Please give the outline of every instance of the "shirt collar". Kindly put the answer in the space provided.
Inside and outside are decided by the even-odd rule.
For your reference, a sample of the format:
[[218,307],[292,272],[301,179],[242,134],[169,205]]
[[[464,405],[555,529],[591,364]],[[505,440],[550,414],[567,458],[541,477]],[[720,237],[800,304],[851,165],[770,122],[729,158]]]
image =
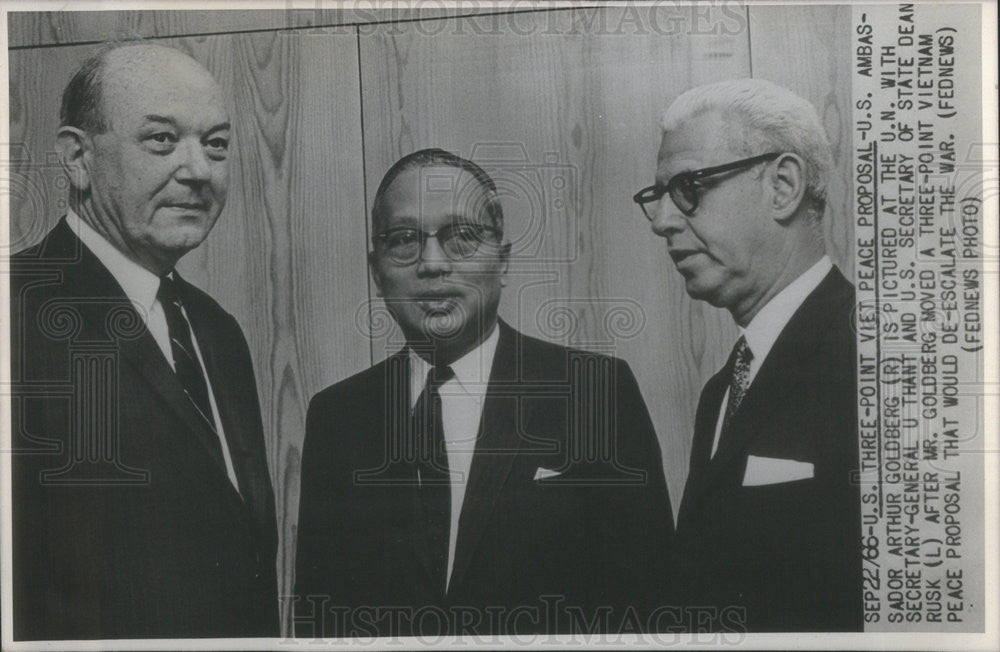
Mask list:
[[159,277],[123,254],[81,218],[70,208],[67,214],[67,225],[110,272],[121,287],[130,301],[145,310],[147,315],[155,302],[160,282]]
[[[450,365],[455,374],[455,379],[467,394],[484,394],[489,381],[489,377],[499,338],[499,325],[495,325],[489,336],[475,348]],[[417,354],[410,347],[409,352],[411,375],[411,387],[414,391],[412,397],[418,396],[422,390],[426,377],[431,365]]]
[[786,325],[811,292],[815,290],[832,268],[832,262],[825,254],[820,260],[776,295],[762,308],[741,333],[745,337],[754,359],[758,364],[765,359],[777,338]]

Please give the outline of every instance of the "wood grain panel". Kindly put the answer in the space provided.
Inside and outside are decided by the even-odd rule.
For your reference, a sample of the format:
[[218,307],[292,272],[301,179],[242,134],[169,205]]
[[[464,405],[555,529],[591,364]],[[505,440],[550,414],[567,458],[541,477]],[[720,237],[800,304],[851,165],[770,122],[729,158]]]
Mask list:
[[[733,329],[728,315],[689,300],[661,240],[654,235],[630,195],[652,180],[659,138],[658,115],[680,92],[696,84],[750,74],[745,23],[704,11],[700,30],[692,29],[688,9],[664,8],[658,24],[687,27],[665,34],[650,30],[641,13],[632,25],[626,7],[519,17],[517,30],[477,37],[460,20],[436,37],[410,29],[382,30],[360,38],[368,189],[371,196],[385,170],[402,155],[423,147],[439,146],[476,159],[498,178],[514,255],[510,280],[500,309],[503,317],[526,332],[552,340],[613,353],[628,360],[636,372],[661,439],[668,482],[676,509],[685,481],[695,406],[703,381],[722,364],[731,344]],[[376,359],[393,348],[376,340]],[[730,33],[710,28],[725,18]]]
[[306,406],[316,391],[369,365],[369,337],[355,326],[354,314],[367,303],[364,209],[356,39],[354,35],[262,33],[225,37],[227,57],[215,59],[199,39],[192,54],[218,73],[233,100],[237,144],[226,216],[203,247],[186,258],[187,269],[199,269],[209,293],[230,299],[227,305],[247,331],[254,352],[276,497],[281,544],[278,558],[279,588],[285,596],[293,590],[295,532],[298,512],[299,467]]
[[[280,589],[286,596],[292,589],[295,528],[298,510],[299,463],[307,402],[317,390],[370,364],[368,334],[357,327],[354,314],[368,303],[356,35],[298,34],[275,32],[164,41],[198,59],[213,72],[231,100],[234,131],[228,204],[207,242],[181,260],[180,273],[213,296],[238,319],[247,337],[256,368],[281,537],[278,565]],[[74,68],[98,46],[73,46],[13,51],[10,55],[11,138],[22,160],[12,167],[11,230],[17,250],[38,240],[65,210],[66,183],[52,153],[59,97]]]
[[11,155],[10,228],[11,251],[17,251],[33,244],[42,238],[67,209],[67,180],[58,161],[55,148],[55,137],[59,122],[58,114],[62,90],[80,62],[95,50],[91,45],[53,49],[42,52],[9,51],[9,103]]
[[314,34],[318,33],[348,35],[354,34],[356,25],[387,21],[405,21],[424,18],[493,13],[495,9],[473,7],[444,7],[435,3],[421,8],[407,8],[398,3],[386,3],[386,9],[376,10],[370,2],[342,8],[270,10],[206,10],[172,11],[168,10],[21,12],[8,13],[9,47],[14,48],[66,44],[128,40],[144,38],[161,38],[254,31],[296,30]]
[[828,204],[824,227],[827,249],[834,261],[841,266],[848,278],[853,278],[854,250],[850,163],[853,140],[851,124],[851,102],[852,84],[850,60],[845,54],[850,51],[851,6],[780,6],[750,5],[749,11],[753,76],[773,81],[790,89],[812,102],[816,107],[832,146],[835,168],[828,182]]
[[10,15],[11,45],[35,46],[9,52],[12,157],[11,234],[16,250],[37,241],[65,210],[65,180],[52,153],[59,94],[77,64],[97,46],[64,44],[114,38],[254,30],[243,34],[166,39],[209,66],[233,101],[234,139],[228,207],[207,242],[183,260],[181,270],[237,317],[246,332],[256,367],[281,529],[279,569],[282,592],[291,590],[302,427],[306,403],[316,390],[360,370],[401,343],[379,303],[373,306],[374,341],[369,340],[365,209],[385,169],[401,156],[421,147],[442,146],[484,163],[499,183],[515,255],[500,314],[516,326],[540,337],[619,355],[632,363],[657,427],[674,508],[679,504],[687,469],[695,406],[703,382],[723,363],[736,333],[728,314],[689,299],[660,239],[655,237],[630,195],[653,180],[661,111],[692,85],[749,75],[752,56],[753,73],[787,85],[816,103],[833,140],[839,175],[832,182],[828,240],[835,259],[851,266],[848,177],[850,78],[837,53],[845,52],[849,12],[831,7],[752,7],[748,18],[741,10],[663,6],[650,11],[626,7],[526,13],[498,18],[455,18],[344,28],[286,29],[336,23],[343,18],[316,12],[85,12]]

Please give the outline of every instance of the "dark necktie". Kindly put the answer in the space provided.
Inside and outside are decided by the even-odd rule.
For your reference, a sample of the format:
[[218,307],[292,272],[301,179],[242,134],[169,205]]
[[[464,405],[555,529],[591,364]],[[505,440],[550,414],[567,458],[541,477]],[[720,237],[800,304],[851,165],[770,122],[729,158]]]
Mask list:
[[415,405],[412,418],[417,454],[417,466],[420,477],[419,489],[428,556],[433,576],[439,581],[438,588],[442,596],[446,593],[451,511],[451,492],[449,468],[444,433],[440,387],[455,375],[449,366],[433,367],[429,370],[423,390]]
[[[160,278],[160,285],[157,295],[163,308],[167,324],[175,372],[185,392],[212,431],[217,432],[210,404],[207,385],[202,368],[198,361],[195,351],[190,326],[182,311],[182,305],[176,288],[176,284],[169,274]],[[218,451],[221,457],[222,451],[218,438],[214,438],[215,443],[219,446]]]
[[753,359],[753,355],[746,341],[745,337],[741,336],[735,345],[730,357],[730,361],[728,365],[732,367],[732,373],[729,385],[729,395],[723,420],[717,452],[722,450],[726,444],[731,422],[743,399],[750,384],[750,364]]

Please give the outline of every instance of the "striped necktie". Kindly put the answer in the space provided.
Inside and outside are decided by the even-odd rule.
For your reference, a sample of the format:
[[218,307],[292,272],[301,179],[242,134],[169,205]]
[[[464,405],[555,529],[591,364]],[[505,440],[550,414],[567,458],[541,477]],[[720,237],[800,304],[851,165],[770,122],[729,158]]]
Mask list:
[[[175,372],[185,392],[212,431],[217,432],[209,398],[207,383],[201,366],[195,352],[190,325],[184,314],[181,301],[171,273],[161,277],[157,297],[160,301],[166,318]],[[216,437],[215,442],[220,445],[219,452],[221,456],[221,445]]]

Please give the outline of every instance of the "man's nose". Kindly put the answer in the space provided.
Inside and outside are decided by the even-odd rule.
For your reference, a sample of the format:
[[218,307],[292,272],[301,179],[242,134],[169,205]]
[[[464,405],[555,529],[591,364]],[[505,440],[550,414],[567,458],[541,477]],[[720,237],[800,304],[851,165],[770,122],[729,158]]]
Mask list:
[[182,140],[178,148],[180,157],[178,168],[175,174],[178,180],[192,182],[203,182],[208,181],[211,175],[211,166],[208,158],[201,143],[193,139]]
[[669,198],[665,197],[656,207],[651,224],[652,231],[661,237],[665,237],[682,231],[687,225],[687,219],[674,204]]
[[418,261],[418,273],[429,276],[449,273],[451,271],[452,261],[447,255],[440,243],[437,235],[425,237]]

